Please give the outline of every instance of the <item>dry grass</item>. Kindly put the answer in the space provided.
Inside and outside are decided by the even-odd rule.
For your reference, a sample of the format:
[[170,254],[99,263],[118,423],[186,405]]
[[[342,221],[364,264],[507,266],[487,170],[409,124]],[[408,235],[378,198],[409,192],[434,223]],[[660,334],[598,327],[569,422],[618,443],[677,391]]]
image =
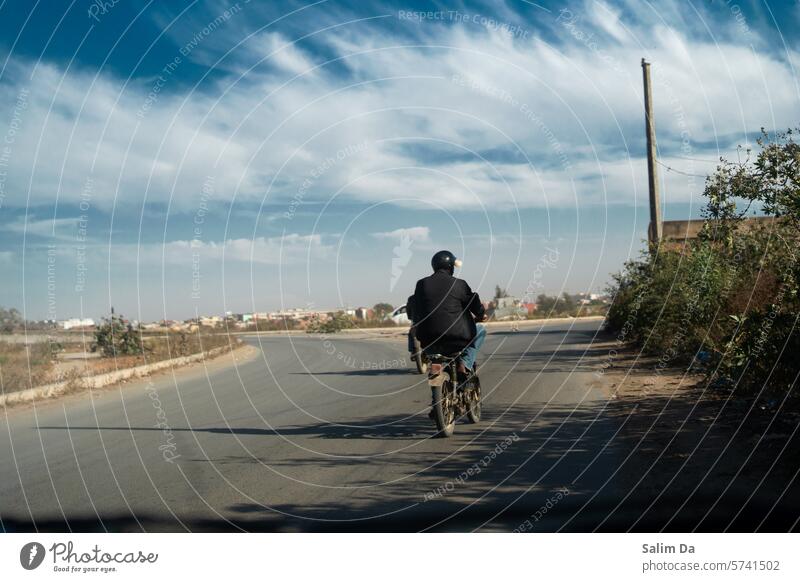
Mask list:
[[214,349],[227,347],[232,349],[239,345],[241,341],[226,334],[200,334],[196,333],[173,333],[142,336],[146,352],[141,355],[107,357],[91,360],[85,360],[89,375],[95,375],[180,357],[196,354]]
[[170,333],[156,336],[144,336],[143,340],[146,350],[144,355],[72,360],[72,366],[58,365],[53,356],[53,350],[48,342],[41,342],[28,345],[0,341],[0,393],[11,393],[54,382],[63,381],[72,382],[81,377],[88,375],[92,376],[156,362],[195,354],[217,348],[236,348],[242,341],[224,334],[192,334]]
[[51,347],[48,342],[41,342],[28,345],[5,342],[0,342],[0,385],[3,394],[23,390],[46,383],[51,380],[54,366]]

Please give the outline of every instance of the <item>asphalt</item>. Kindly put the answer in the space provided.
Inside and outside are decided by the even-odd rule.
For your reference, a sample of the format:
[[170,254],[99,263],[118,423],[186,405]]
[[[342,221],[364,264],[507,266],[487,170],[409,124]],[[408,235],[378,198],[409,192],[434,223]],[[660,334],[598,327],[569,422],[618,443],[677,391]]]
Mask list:
[[[625,421],[607,410],[610,396],[597,374],[598,353],[590,348],[600,331],[598,320],[533,325],[519,330],[492,327],[482,352],[480,373],[484,394],[483,420],[480,424],[458,423],[454,438],[437,438],[428,414],[430,395],[424,376],[414,373],[402,340],[359,336],[309,336],[248,338],[260,351],[256,357],[238,365],[160,377],[152,380],[7,411],[0,419],[0,518],[4,530],[109,531],[420,531],[567,531],[618,530],[626,527],[617,503],[627,491],[620,491],[616,479],[626,453],[615,438]],[[627,497],[630,507],[637,507],[636,498]]]

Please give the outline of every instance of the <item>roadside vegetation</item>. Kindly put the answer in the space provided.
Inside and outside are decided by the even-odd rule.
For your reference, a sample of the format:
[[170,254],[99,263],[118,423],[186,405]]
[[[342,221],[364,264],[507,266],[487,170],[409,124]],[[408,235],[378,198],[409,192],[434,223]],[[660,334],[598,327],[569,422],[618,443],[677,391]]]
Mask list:
[[23,327],[24,320],[20,312],[15,308],[6,309],[5,307],[0,306],[0,333],[9,334]]
[[[686,364],[703,371],[714,384],[745,394],[788,396],[800,373],[800,337],[796,328],[800,313],[798,253],[800,237],[800,146],[794,140],[796,133],[791,130],[771,135],[764,132],[758,142],[758,150],[753,159],[749,150],[744,162],[733,163],[723,160],[705,184],[705,222],[700,238],[683,243],[664,243],[625,265],[624,270],[616,275],[609,292],[613,298],[607,317],[607,329],[616,335],[617,340],[658,357],[658,368]],[[756,210],[767,219],[747,220]]]
[[[86,375],[94,375],[175,358],[196,354],[218,348],[235,348],[242,342],[224,333],[217,333],[202,327],[196,332],[145,332],[129,323],[122,316],[113,315],[102,322],[94,332],[94,341],[87,345],[75,342],[62,344],[53,340],[36,342],[27,344],[21,341],[0,341],[0,387],[3,393],[9,393],[64,380],[70,381]],[[81,357],[84,348],[100,356]],[[80,356],[66,361],[62,357],[68,354]]]
[[48,342],[39,342],[27,345],[19,343],[0,341],[0,386],[3,393],[7,393],[22,390],[48,382],[53,374],[54,366],[54,355],[51,346]]
[[341,331],[345,329],[350,329],[356,327],[356,323],[353,318],[342,313],[338,313],[325,319],[318,317],[313,318],[309,323],[306,329],[307,333],[319,333],[323,334],[334,333]]
[[130,324],[120,315],[112,315],[101,323],[94,332],[94,342],[91,348],[93,352],[98,352],[105,358],[131,357],[143,364],[190,355],[225,346],[232,346],[239,342],[225,333],[204,332],[205,328],[201,327],[195,332],[168,332],[146,333]]

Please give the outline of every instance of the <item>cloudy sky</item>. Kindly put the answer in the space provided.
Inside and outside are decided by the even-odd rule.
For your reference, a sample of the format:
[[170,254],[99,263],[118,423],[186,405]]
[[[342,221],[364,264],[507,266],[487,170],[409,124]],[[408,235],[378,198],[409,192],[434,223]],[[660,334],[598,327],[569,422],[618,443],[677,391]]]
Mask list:
[[498,283],[516,293],[600,291],[625,260],[640,254],[648,220],[640,60],[651,61],[665,219],[698,217],[704,180],[720,156],[736,160],[764,129],[797,127],[800,99],[798,76],[800,6],[797,2],[689,1],[422,3],[350,2],[92,2],[76,0],[71,3],[7,1],[0,5],[0,264],[3,274],[0,305],[22,308],[29,318],[100,317],[111,308],[139,319],[182,318],[204,313],[403,302],[436,250],[447,247],[465,260],[462,276],[487,297]]

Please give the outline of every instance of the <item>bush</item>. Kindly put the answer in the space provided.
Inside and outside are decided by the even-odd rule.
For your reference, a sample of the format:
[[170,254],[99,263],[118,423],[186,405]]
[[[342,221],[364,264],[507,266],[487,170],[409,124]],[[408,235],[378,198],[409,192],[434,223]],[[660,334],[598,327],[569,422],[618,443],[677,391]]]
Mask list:
[[3,307],[0,307],[0,333],[13,333],[14,331],[23,327],[25,322],[20,312],[16,308],[7,309]]
[[[659,365],[702,360],[710,377],[724,376],[745,389],[756,390],[768,383],[767,390],[785,392],[792,387],[800,370],[800,360],[796,356],[800,344],[795,326],[799,315],[798,284],[800,277],[796,253],[800,232],[800,151],[790,131],[770,138],[765,133],[758,142],[762,149],[753,163],[731,164],[723,161],[706,183],[706,221],[700,237],[681,246],[665,245],[651,249],[638,260],[627,263],[623,271],[615,276],[609,291],[613,297],[605,325],[622,342],[629,342],[647,353],[660,355]],[[775,218],[758,224],[744,222],[745,214],[753,203]],[[737,208],[746,203],[744,212]]]
[[236,346],[240,341],[224,333],[211,333],[205,334],[197,332],[193,333],[178,332],[155,336],[145,336],[144,340],[145,354],[145,359],[150,362],[186,356],[225,346]]
[[282,319],[268,320],[258,320],[255,325],[251,324],[251,327],[255,327],[255,331],[280,331],[293,330],[298,327],[298,323],[296,320],[289,318],[280,318]]
[[130,323],[125,321],[121,315],[112,314],[110,318],[105,318],[95,331],[95,341],[92,347],[92,351],[100,351],[104,357],[113,357],[139,355],[143,353],[143,346],[141,338],[141,333],[136,331]]
[[310,322],[307,328],[307,333],[335,333],[345,329],[349,329],[354,327],[353,319],[343,313],[338,313],[333,316],[325,320],[323,320],[317,317]]

